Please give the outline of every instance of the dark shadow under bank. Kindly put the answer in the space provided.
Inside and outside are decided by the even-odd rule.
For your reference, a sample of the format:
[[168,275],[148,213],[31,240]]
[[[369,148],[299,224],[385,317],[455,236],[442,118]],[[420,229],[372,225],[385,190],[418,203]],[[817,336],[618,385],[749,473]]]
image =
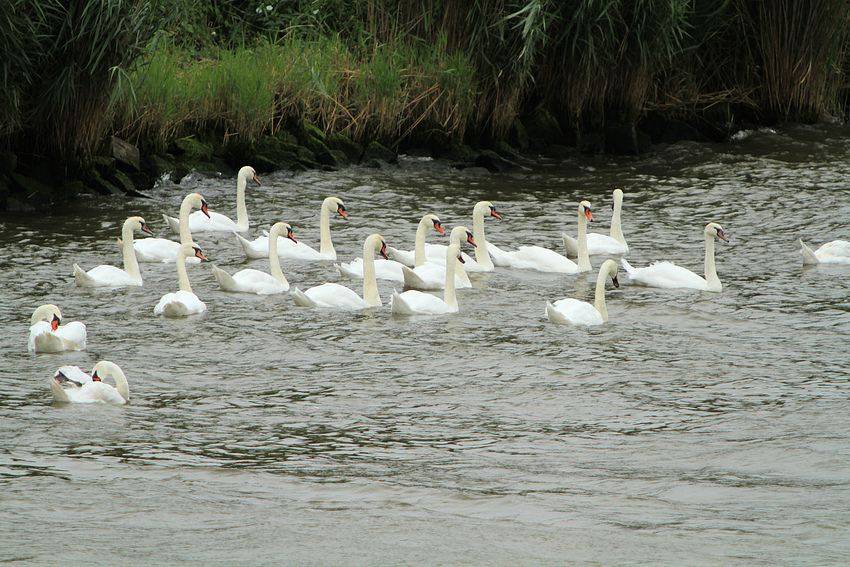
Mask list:
[[82,194],[123,195],[141,197],[164,175],[178,181],[193,169],[205,175],[232,177],[241,166],[250,164],[260,173],[284,170],[295,173],[313,169],[337,169],[354,164],[375,168],[393,166],[401,153],[445,160],[458,169],[477,167],[493,172],[507,171],[518,167],[517,160],[525,153],[563,158],[581,154],[641,155],[650,153],[657,147],[682,140],[723,142],[737,131],[753,125],[705,122],[697,125],[652,113],[638,123],[613,124],[589,133],[565,132],[550,113],[539,109],[515,121],[506,138],[475,147],[454,142],[438,134],[426,133],[416,135],[393,150],[375,141],[362,146],[337,133],[328,134],[309,124],[296,124],[274,136],[268,136],[250,145],[221,144],[222,135],[212,132],[175,140],[163,153],[146,155],[135,146],[113,136],[105,140],[97,158],[80,172],[72,174],[55,161],[17,154],[13,151],[0,152],[0,210],[28,212],[37,211],[45,212]]

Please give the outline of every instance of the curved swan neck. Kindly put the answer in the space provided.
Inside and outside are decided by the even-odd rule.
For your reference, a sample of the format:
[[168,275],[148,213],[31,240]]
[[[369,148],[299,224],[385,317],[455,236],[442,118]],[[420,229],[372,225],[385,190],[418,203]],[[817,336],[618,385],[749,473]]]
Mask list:
[[477,245],[475,248],[476,261],[483,267],[489,270],[495,269],[489,253],[484,231],[484,211],[487,207],[483,206],[479,203],[473,210],[473,236]]
[[605,287],[607,278],[609,274],[609,265],[603,265],[598,273],[595,291],[595,295],[594,306],[601,315],[603,322],[608,322],[608,314],[605,299]]
[[722,284],[716,272],[715,261],[715,249],[714,236],[707,233],[705,235],[705,252],[704,267],[705,279],[709,290],[715,290],[720,291],[722,288]]
[[578,257],[578,271],[589,271],[591,268],[587,244],[587,217],[585,213],[583,205],[580,205],[578,211],[578,235],[577,239]]
[[432,222],[430,216],[425,216],[419,222],[416,233],[414,247],[414,267],[418,267],[425,263],[425,238],[429,227],[428,223]]
[[237,181],[237,225],[244,230],[248,230],[249,224],[248,213],[245,198],[245,192],[247,184],[247,180],[246,176],[240,172]]
[[460,249],[458,245],[454,244],[450,244],[447,250],[446,257],[446,276],[444,296],[444,302],[448,305],[450,310],[454,312],[459,310],[456,296],[455,283],[455,277],[456,265],[460,263],[457,259],[460,254]]
[[61,312],[57,306],[53,304],[46,304],[41,306],[40,306],[34,311],[30,325],[32,326],[43,320],[50,322],[55,314],[61,321],[62,317]]
[[609,234],[612,238],[625,245],[626,243],[621,225],[621,216],[623,197],[622,191],[617,190],[614,194],[614,206]]
[[176,264],[178,275],[178,280],[179,290],[193,293],[189,280],[185,262],[186,258],[185,252],[181,250],[177,255]]
[[282,271],[279,257],[277,252],[278,246],[277,247],[278,239],[281,235],[281,228],[286,231],[286,227],[281,227],[275,224],[272,228],[269,234],[269,251],[270,275],[284,285],[288,285],[288,281]]
[[364,276],[363,289],[363,299],[368,305],[379,308],[382,304],[379,293],[376,279],[374,254],[382,241],[379,237],[375,239],[374,235],[366,239],[364,244],[363,257]]
[[135,280],[139,282],[142,281],[139,265],[135,253],[133,244],[134,238],[133,220],[129,220],[124,223],[122,231],[122,243],[123,248],[122,253],[124,270]]
[[92,373],[100,371],[99,373],[104,375],[100,378],[112,376],[116,383],[116,391],[124,398],[125,402],[130,400],[129,385],[125,375],[122,370],[118,365],[108,361],[101,361],[96,364]]
[[[336,258],[335,250],[332,242],[329,224],[330,220],[330,213],[335,210],[334,206],[335,202],[332,198],[326,198],[323,203],[320,216],[320,254],[329,257]],[[365,263],[365,255],[364,260]]]

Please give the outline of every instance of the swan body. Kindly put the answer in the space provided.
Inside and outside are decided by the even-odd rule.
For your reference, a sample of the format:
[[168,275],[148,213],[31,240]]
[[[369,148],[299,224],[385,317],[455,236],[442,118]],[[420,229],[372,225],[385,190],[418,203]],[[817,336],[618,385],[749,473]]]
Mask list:
[[[235,221],[223,214],[211,211],[197,211],[189,215],[188,229],[192,232],[209,232],[230,231],[243,232],[249,230],[249,222],[245,197],[245,192],[248,181],[252,180],[259,186],[260,182],[254,169],[249,166],[244,166],[239,171],[237,177],[237,220]],[[180,229],[180,221],[173,217],[164,216],[166,221],[173,232],[178,233]]]
[[[192,208],[199,209],[202,214],[209,216],[207,203],[199,193],[191,193],[185,196],[181,204],[179,215],[179,232],[180,238],[179,242],[164,238],[148,238],[135,241],[133,245],[139,263],[168,263],[175,262],[181,245],[193,241],[189,224],[189,218]],[[201,263],[197,257],[187,258],[187,263]]]
[[587,249],[586,230],[587,222],[593,220],[591,206],[588,201],[582,201],[578,206],[578,264],[558,253],[540,246],[522,246],[513,252],[504,251],[489,243],[491,256],[496,265],[505,266],[521,269],[532,269],[543,272],[549,272],[573,274],[590,271],[591,266]]
[[433,214],[426,214],[419,221],[416,232],[413,251],[404,251],[388,246],[388,254],[396,261],[407,266],[414,267],[420,265],[426,261],[425,248],[426,245],[425,240],[427,232],[431,227],[442,234],[446,234],[437,215]]
[[605,286],[607,277],[611,277],[615,287],[619,287],[617,262],[609,259],[604,262],[599,271],[596,284],[594,305],[571,298],[564,298],[553,303],[547,302],[545,312],[550,322],[557,323],[564,323],[576,325],[600,325],[608,322],[608,314],[605,302]]
[[122,252],[124,269],[109,265],[100,265],[88,271],[83,271],[78,264],[74,263],[74,272],[77,285],[81,287],[108,287],[131,286],[142,286],[143,282],[133,246],[133,230],[139,230],[149,235],[153,235],[152,231],[148,228],[143,218],[135,216],[127,219],[124,223],[122,231]]
[[804,265],[811,265],[821,263],[844,264],[850,264],[850,242],[842,240],[835,240],[824,244],[815,251],[811,250],[800,238],[800,242]]
[[462,261],[460,254],[460,245],[456,242],[449,245],[447,249],[444,298],[442,298],[417,290],[409,290],[400,294],[396,291],[393,292],[391,304],[391,312],[395,314],[408,315],[437,315],[458,312],[458,305],[455,290],[455,269],[456,259]]
[[[125,375],[119,366],[109,361],[102,360],[95,364],[91,375],[86,374],[76,366],[63,366],[59,368],[54,376],[49,379],[49,384],[54,400],[58,402],[71,403],[105,403],[122,405],[129,402],[129,386]],[[102,378],[107,378],[111,375],[116,383],[114,387],[104,382]]]
[[[319,251],[301,242],[294,242],[282,237],[278,241],[278,255],[283,258],[306,260],[336,260],[337,256],[332,242],[330,230],[330,214],[334,212],[339,213],[344,219],[348,219],[343,201],[336,197],[327,197],[323,202],[320,211],[320,247]],[[237,234],[237,238],[248,258],[264,258],[268,256],[269,250],[269,236],[265,235],[251,241]]]
[[[455,275],[454,279],[456,288],[468,288],[473,286],[464,268],[465,259],[458,260],[447,253],[447,248],[442,263],[428,261],[412,269],[406,266],[402,270],[404,278],[404,283],[406,288],[421,290],[439,290],[445,288],[447,266],[446,262],[449,257],[454,264]],[[464,226],[457,226],[452,229],[450,236],[450,244],[457,243],[459,247],[461,242],[465,240],[476,247],[472,232]]]
[[716,237],[726,242],[729,241],[720,225],[716,223],[708,223],[704,230],[705,241],[704,278],[685,268],[676,265],[668,261],[656,262],[644,268],[634,268],[623,258],[621,262],[631,280],[649,286],[671,289],[676,288],[685,288],[705,291],[718,292],[722,291],[722,285],[716,273],[714,251],[714,242]]
[[277,251],[278,237],[283,234],[287,238],[295,241],[290,224],[279,222],[272,226],[270,233],[269,257],[270,273],[266,273],[256,269],[243,269],[231,275],[212,264],[212,271],[215,278],[223,290],[233,292],[252,293],[260,295],[268,295],[284,293],[290,289],[290,285],[282,271]]
[[374,255],[377,251],[386,259],[386,244],[382,236],[378,234],[371,234],[365,241],[363,251],[364,264],[363,295],[362,299],[356,292],[347,287],[336,283],[326,283],[306,290],[302,292],[296,287],[290,293],[296,305],[306,307],[317,307],[356,310],[382,306],[378,290],[374,265]]
[[185,261],[187,257],[194,256],[202,260],[208,260],[199,247],[193,243],[182,245],[177,257],[176,263],[178,275],[179,288],[177,292],[165,294],[154,308],[154,314],[158,316],[173,317],[183,317],[204,312],[207,306],[193,292],[189,282]]
[[37,352],[54,353],[66,351],[74,351],[85,350],[87,334],[86,325],[80,322],[71,322],[61,325],[62,315],[59,307],[53,304],[46,304],[37,308],[32,315],[28,347],[29,352]]
[[[613,211],[610,229],[610,235],[595,233],[586,233],[588,255],[626,255],[629,249],[622,231],[621,222],[621,215],[623,199],[623,191],[616,188],[613,193]],[[563,241],[568,255],[574,256],[578,255],[578,241],[565,233],[562,233]]]

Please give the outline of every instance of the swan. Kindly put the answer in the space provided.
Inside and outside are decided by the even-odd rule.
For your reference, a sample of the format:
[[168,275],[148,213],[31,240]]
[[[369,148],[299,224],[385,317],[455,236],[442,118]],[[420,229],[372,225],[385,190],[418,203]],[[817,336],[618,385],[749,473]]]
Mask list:
[[79,287],[142,286],[143,282],[133,247],[133,230],[139,230],[149,235],[153,234],[142,217],[134,216],[127,219],[124,223],[122,231],[122,249],[124,270],[110,265],[100,265],[86,272],[82,270],[78,264],[73,265],[76,283]]
[[571,298],[566,298],[553,302],[547,302],[545,312],[550,322],[557,323],[567,323],[575,325],[599,325],[608,322],[608,314],[605,302],[605,287],[607,276],[611,277],[615,287],[619,287],[617,263],[613,260],[609,259],[604,262],[599,271],[595,291],[595,298],[594,305]]
[[[445,288],[446,274],[447,267],[446,260],[451,257],[455,265],[455,288],[468,288],[473,286],[464,268],[465,260],[461,254],[461,261],[455,260],[450,255],[446,254],[443,259],[443,263],[439,263],[428,261],[412,269],[406,266],[402,268],[405,287],[420,290],[439,290]],[[458,247],[464,239],[476,247],[472,232],[464,226],[455,226],[450,233],[450,244],[458,243]]]
[[378,290],[374,267],[374,255],[377,250],[386,260],[386,242],[380,234],[372,234],[365,240],[363,249],[364,267],[363,294],[362,298],[349,288],[336,283],[326,283],[306,290],[302,293],[296,286],[290,293],[297,306],[308,307],[321,307],[357,310],[373,307],[378,307],[382,305]]
[[284,222],[278,222],[272,226],[270,233],[269,257],[270,269],[270,274],[254,269],[243,269],[232,275],[212,264],[212,271],[221,288],[226,291],[235,292],[252,293],[262,295],[269,295],[282,293],[290,290],[290,285],[282,271],[277,251],[278,236],[282,235],[294,241],[295,239],[290,225]]
[[[322,204],[320,212],[320,250],[318,251],[303,243],[295,243],[284,238],[280,238],[278,242],[278,255],[284,258],[308,260],[336,260],[337,256],[332,242],[329,223],[331,213],[335,212],[347,220],[346,210],[343,201],[336,197],[327,197]],[[236,235],[248,258],[266,258],[269,252],[268,236],[262,236],[250,242],[239,234]]]
[[[189,215],[188,227],[191,232],[206,232],[227,231],[246,232],[249,228],[249,222],[245,197],[245,191],[248,181],[253,180],[259,186],[260,182],[254,169],[249,166],[244,166],[239,170],[237,178],[237,218],[235,222],[227,216],[216,212],[197,211]],[[163,215],[166,221],[173,232],[180,233],[180,221],[176,218]]]
[[[59,368],[54,376],[49,379],[49,384],[54,400],[58,402],[91,403],[107,403],[123,405],[129,402],[129,387],[125,374],[117,364],[105,360],[101,360],[95,364],[91,375],[86,374],[76,366],[63,366]],[[116,383],[115,388],[101,380],[113,376]]]
[[493,271],[495,267],[488,248],[491,244],[485,239],[484,226],[484,221],[485,215],[489,215],[501,220],[502,217],[497,213],[494,205],[488,201],[480,201],[473,207],[473,229],[474,241],[478,244],[475,248],[475,262],[466,261],[465,268],[468,271]]
[[804,265],[809,265],[821,263],[844,264],[850,264],[850,242],[842,240],[835,240],[824,244],[813,252],[801,239],[799,241],[801,246]]
[[61,326],[62,314],[58,306],[50,303],[37,307],[32,316],[28,346],[29,352],[40,352],[55,353],[65,351],[74,351],[85,350],[87,333],[85,324],[80,322],[70,322]]
[[586,230],[587,222],[593,220],[591,204],[586,200],[579,203],[578,208],[578,264],[558,253],[540,246],[522,246],[513,252],[504,251],[490,244],[490,250],[494,263],[520,269],[532,269],[543,272],[553,272],[569,274],[573,274],[590,271],[591,266],[587,249]]
[[[623,190],[615,189],[613,193],[613,211],[609,235],[594,233],[586,234],[588,255],[622,255],[627,254],[629,249],[623,234],[621,226],[621,215],[623,199]],[[575,257],[578,253],[578,241],[567,234],[562,232],[563,241],[568,255]]]
[[631,280],[650,286],[665,288],[687,288],[715,292],[720,292],[723,288],[715,270],[714,239],[719,238],[728,243],[729,241],[720,225],[712,222],[706,225],[704,230],[705,240],[704,278],[685,268],[676,265],[668,261],[656,262],[645,268],[634,268],[623,258],[621,262]]
[[446,254],[445,290],[443,299],[433,295],[416,290],[409,290],[400,294],[396,291],[393,292],[391,303],[391,312],[395,314],[410,315],[420,314],[427,315],[437,315],[458,312],[458,305],[455,290],[455,268],[456,260],[463,262],[460,252],[460,244],[454,242],[448,246]]
[[[180,242],[164,238],[148,238],[134,241],[134,248],[138,263],[170,263],[175,261],[181,245],[192,242],[193,240],[189,226],[189,216],[193,208],[199,209],[203,214],[209,217],[208,205],[202,196],[197,193],[191,193],[186,195],[182,201],[179,214],[179,230]],[[187,263],[200,263],[200,259],[193,257],[187,259]],[[122,245],[121,239],[118,245]]]
[[442,227],[441,222],[437,215],[433,214],[426,214],[419,221],[416,232],[413,251],[403,251],[390,246],[387,248],[389,256],[398,262],[407,266],[414,267],[420,265],[426,261],[425,250],[426,245],[425,240],[428,230],[432,228],[444,235],[445,231]]
[[176,292],[165,294],[154,308],[154,315],[169,317],[182,317],[206,311],[206,306],[192,291],[189,281],[185,263],[186,258],[193,256],[203,260],[208,260],[197,245],[192,243],[182,245],[176,259],[176,264],[180,289]]
[[[440,233],[446,234],[436,214],[426,214],[421,219],[417,228],[413,252],[401,251],[389,246],[387,248],[388,254],[392,255],[394,250],[396,255],[412,262],[411,264],[399,260],[389,259],[381,259],[375,260],[375,271],[377,279],[391,280],[397,283],[404,283],[405,279],[402,270],[407,265],[420,265],[425,262],[425,239],[428,229],[432,227]],[[343,276],[356,279],[363,277],[363,258],[357,258],[349,263],[342,263],[334,265],[339,273]]]

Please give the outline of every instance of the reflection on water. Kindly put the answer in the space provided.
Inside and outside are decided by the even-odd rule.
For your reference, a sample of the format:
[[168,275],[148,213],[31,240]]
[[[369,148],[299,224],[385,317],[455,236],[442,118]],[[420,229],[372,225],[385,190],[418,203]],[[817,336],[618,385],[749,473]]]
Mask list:
[[[803,127],[784,132],[762,132],[726,145],[677,144],[648,157],[529,161],[521,172],[500,175],[455,170],[437,162],[403,159],[399,168],[267,175],[248,195],[252,239],[279,219],[291,224],[299,241],[318,246],[318,206],[328,194],[344,199],[350,220],[331,219],[331,232],[341,262],[361,255],[363,238],[378,230],[392,246],[409,249],[421,214],[437,212],[446,228],[470,223],[471,208],[479,199],[493,200],[504,220],[486,220],[487,238],[506,249],[531,243],[560,250],[560,232],[575,233],[575,203],[586,198],[594,204],[593,231],[607,232],[611,191],[618,186],[626,193],[622,222],[635,267],[666,258],[701,273],[704,224],[719,221],[731,240],[716,248],[723,293],[665,291],[632,285],[621,271],[621,288],[606,291],[611,324],[589,329],[549,324],[542,313],[546,301],[568,296],[591,301],[596,274],[565,276],[505,269],[470,275],[475,287],[459,293],[460,314],[441,317],[392,317],[387,308],[351,313],[296,308],[288,296],[255,297],[220,292],[208,265],[188,267],[194,291],[209,305],[206,314],[180,321],[153,317],[159,296],[178,287],[175,266],[144,264],[142,289],[88,290],[74,287],[71,266],[121,262],[115,239],[126,215],[142,214],[159,237],[168,235],[161,213],[175,213],[185,192],[197,189],[220,213],[235,214],[233,180],[196,179],[155,189],[152,200],[90,199],[45,215],[0,216],[0,264],[6,283],[0,290],[3,359],[0,363],[0,481],[3,485],[2,560],[38,565],[189,563],[273,565],[380,564],[523,565],[823,565],[849,562],[848,527],[848,340],[847,266],[802,267],[798,237],[813,245],[848,237],[847,139],[844,127]],[[100,358],[118,362],[129,376],[132,403],[126,408],[52,405],[46,379],[60,364],[76,364],[88,370]],[[89,325],[88,351],[34,356],[25,350],[31,310],[45,301],[58,303],[68,319]],[[232,272],[247,266],[267,270],[268,260],[248,260],[232,234],[198,234],[194,237],[215,264]],[[360,292],[361,282],[341,280],[331,264],[282,261],[288,280],[302,288],[337,280]],[[380,295],[387,302],[394,286],[379,280]]]

